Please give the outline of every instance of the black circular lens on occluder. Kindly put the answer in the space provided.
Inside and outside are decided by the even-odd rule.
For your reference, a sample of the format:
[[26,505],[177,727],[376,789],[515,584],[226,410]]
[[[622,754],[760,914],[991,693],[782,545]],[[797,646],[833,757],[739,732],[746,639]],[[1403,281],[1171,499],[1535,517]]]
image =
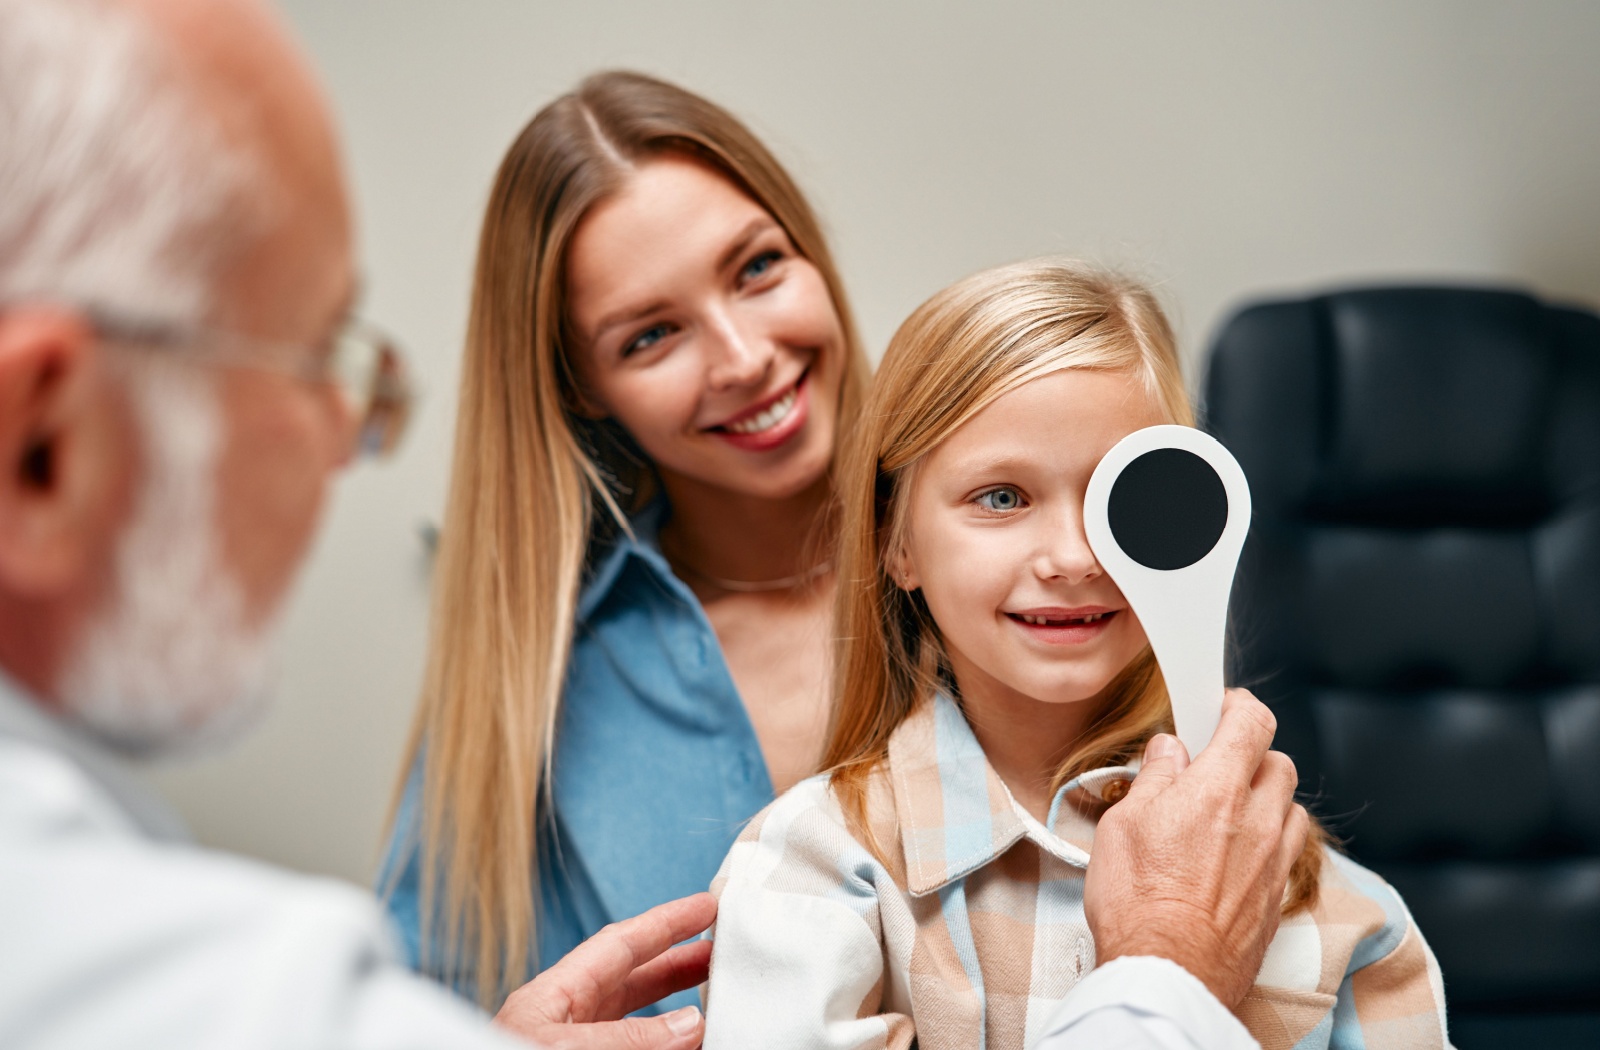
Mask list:
[[1107,514],[1110,530],[1119,547],[1136,562],[1150,569],[1171,570],[1189,567],[1202,559],[1215,547],[1227,523],[1229,501],[1222,481],[1208,461],[1187,450],[1168,447],[1149,451],[1128,464],[1114,481],[1108,500]]

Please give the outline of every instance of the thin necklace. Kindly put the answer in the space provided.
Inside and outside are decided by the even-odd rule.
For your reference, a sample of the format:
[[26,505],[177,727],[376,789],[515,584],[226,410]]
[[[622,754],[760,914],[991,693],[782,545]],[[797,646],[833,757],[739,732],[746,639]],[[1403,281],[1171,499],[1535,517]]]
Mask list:
[[697,569],[680,559],[672,558],[676,567],[699,580],[729,592],[738,593],[764,593],[794,589],[812,582],[831,570],[831,561],[825,560],[801,573],[771,580],[757,581],[732,580],[714,576]]

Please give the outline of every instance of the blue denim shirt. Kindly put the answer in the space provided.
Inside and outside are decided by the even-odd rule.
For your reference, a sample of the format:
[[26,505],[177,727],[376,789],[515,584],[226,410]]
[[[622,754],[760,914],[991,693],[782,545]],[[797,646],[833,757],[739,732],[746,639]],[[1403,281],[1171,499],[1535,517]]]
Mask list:
[[[602,927],[674,898],[706,890],[742,826],[773,799],[774,793],[756,736],[709,621],[694,594],[670,571],[656,539],[666,508],[659,502],[633,522],[635,538],[622,537],[593,556],[589,578],[580,596],[573,649],[558,724],[554,762],[554,820],[540,822],[537,966],[549,966]],[[419,822],[420,768],[414,768],[378,884],[383,891],[397,864],[404,864],[386,899],[413,967],[419,954],[419,866],[413,843]],[[660,1010],[699,1002],[691,989],[661,1002]],[[451,984],[471,995],[471,973],[453,974]]]

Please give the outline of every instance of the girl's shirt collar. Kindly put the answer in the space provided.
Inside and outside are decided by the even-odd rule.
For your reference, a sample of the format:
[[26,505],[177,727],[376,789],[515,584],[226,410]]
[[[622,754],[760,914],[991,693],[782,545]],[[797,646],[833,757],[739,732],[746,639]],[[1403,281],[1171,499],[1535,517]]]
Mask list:
[[994,861],[1024,837],[1067,864],[1086,868],[1097,821],[1118,794],[1109,785],[1129,782],[1137,773],[1137,764],[1099,768],[1080,775],[1062,786],[1052,800],[1048,823],[1042,824],[1016,801],[988,760],[956,702],[942,692],[916,708],[890,738],[888,763],[905,861],[908,889],[913,897],[932,893]]

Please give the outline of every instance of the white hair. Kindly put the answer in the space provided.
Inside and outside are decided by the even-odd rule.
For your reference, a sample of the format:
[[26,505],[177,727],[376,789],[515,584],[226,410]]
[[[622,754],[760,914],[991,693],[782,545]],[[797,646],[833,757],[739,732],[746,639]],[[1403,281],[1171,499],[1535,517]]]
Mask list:
[[[227,136],[216,113],[200,103],[164,41],[139,18],[107,0],[0,0],[0,312],[23,303],[56,304],[102,320],[181,327],[203,324],[220,308],[220,280],[228,261],[266,230],[271,215],[262,190],[272,190],[253,154]],[[200,746],[245,721],[264,693],[272,624],[250,622],[242,590],[220,555],[215,518],[216,472],[227,424],[207,370],[151,349],[107,358],[122,379],[143,438],[141,485],[131,519],[117,539],[114,577],[106,602],[74,642],[57,687],[64,707],[85,730],[127,752],[152,753]]]
[[149,354],[133,364],[128,387],[144,433],[144,476],[132,518],[118,539],[111,601],[88,625],[75,644],[57,687],[66,709],[84,729],[126,754],[143,757],[205,752],[228,741],[255,718],[267,697],[274,653],[275,617],[251,624],[241,588],[223,563],[214,522],[216,464],[226,423],[206,373],[185,362]]
[[198,324],[215,306],[217,279],[226,258],[259,232],[265,221],[262,165],[224,130],[216,114],[197,101],[162,40],[139,18],[107,0],[0,0],[0,310],[25,302],[47,302],[165,325]]

